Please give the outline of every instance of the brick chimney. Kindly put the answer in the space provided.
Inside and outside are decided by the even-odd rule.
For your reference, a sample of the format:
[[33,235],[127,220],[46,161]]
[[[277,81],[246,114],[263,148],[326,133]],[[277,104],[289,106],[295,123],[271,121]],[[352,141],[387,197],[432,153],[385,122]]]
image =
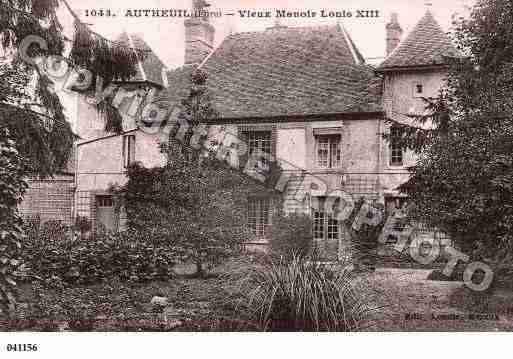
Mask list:
[[208,16],[201,16],[201,12],[207,12],[206,8],[210,6],[205,0],[192,0],[192,17],[184,21],[185,29],[185,53],[184,64],[199,64],[208,56],[213,49],[215,30],[214,26],[210,24],[210,20]]
[[386,54],[387,56],[399,45],[403,31],[398,21],[398,13],[392,13],[390,22],[386,24]]

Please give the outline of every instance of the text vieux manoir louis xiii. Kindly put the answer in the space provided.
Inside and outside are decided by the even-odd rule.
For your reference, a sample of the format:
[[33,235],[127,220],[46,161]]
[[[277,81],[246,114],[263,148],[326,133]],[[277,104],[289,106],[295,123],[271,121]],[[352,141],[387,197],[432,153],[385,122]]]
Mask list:
[[[212,11],[202,10],[174,9],[127,9],[123,11],[124,17],[137,18],[141,17],[148,18],[183,18],[206,17],[238,16],[245,19],[258,18],[317,18],[378,18],[380,14],[379,10],[360,9],[348,10],[331,10],[325,9],[315,10],[311,9],[297,10],[277,9],[273,11],[265,10],[240,9],[235,11],[217,10]],[[85,9],[85,17],[117,17],[117,12],[111,9]]]

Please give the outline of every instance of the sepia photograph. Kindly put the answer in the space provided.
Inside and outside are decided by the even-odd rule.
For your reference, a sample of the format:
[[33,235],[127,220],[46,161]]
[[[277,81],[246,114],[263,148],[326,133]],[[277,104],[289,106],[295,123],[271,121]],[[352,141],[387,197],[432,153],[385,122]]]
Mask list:
[[[348,0],[167,0],[0,0],[0,333],[0,354],[43,351],[37,334],[79,339],[97,333],[124,334],[127,341],[150,333],[160,340],[209,333],[323,333],[359,332],[358,336],[389,332],[511,332],[513,328],[513,3],[509,0]],[[13,339],[22,333],[33,333],[32,342]]]

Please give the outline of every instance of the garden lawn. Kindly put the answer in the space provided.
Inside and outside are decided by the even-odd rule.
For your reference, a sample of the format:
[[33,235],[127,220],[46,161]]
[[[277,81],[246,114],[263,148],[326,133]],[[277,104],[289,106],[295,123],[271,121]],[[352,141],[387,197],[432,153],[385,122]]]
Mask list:
[[513,327],[513,303],[513,293],[509,292],[496,293],[492,295],[482,295],[465,289],[462,282],[436,281],[426,280],[431,270],[407,269],[388,269],[379,269],[373,274],[359,280],[357,284],[370,302],[379,309],[373,313],[371,322],[373,330],[398,331],[511,331]]
[[[38,300],[32,286],[26,285],[22,287],[20,313],[22,321],[2,325],[3,330],[90,330],[113,331],[209,331],[250,329],[233,320],[233,306],[227,298],[224,288],[228,285],[221,278],[192,279],[186,270],[181,269],[177,279],[141,284],[126,284],[118,283],[70,288],[63,290],[45,290],[44,301]],[[354,280],[354,284],[365,300],[374,308],[369,321],[363,325],[362,330],[407,331],[508,331],[513,329],[513,303],[513,293],[501,292],[485,297],[473,294],[463,288],[462,282],[427,281],[430,270],[400,269],[379,269],[374,273],[361,276]],[[149,303],[154,296],[168,297],[170,305],[161,313]],[[471,314],[479,317],[470,318]],[[43,302],[43,306],[35,304]]]

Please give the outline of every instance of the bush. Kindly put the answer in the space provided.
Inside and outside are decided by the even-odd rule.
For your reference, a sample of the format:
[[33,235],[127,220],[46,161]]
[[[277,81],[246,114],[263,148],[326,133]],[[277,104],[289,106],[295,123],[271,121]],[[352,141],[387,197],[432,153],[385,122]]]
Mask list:
[[300,214],[293,213],[288,215],[279,214],[273,217],[273,222],[270,231],[270,239],[269,243],[272,256],[282,258],[286,260],[290,260],[295,257],[300,258],[304,258],[310,254],[313,246],[312,221],[309,216]]
[[26,302],[19,307],[16,319],[0,323],[7,330],[56,331],[66,329],[75,331],[108,330],[129,330],[150,329],[154,331],[159,329],[159,323],[154,322],[152,313],[146,308],[155,290],[153,285],[114,282],[97,284],[90,286],[69,286],[58,280],[37,282],[27,285],[23,285],[23,295],[21,299]]
[[172,268],[176,261],[176,255],[173,248],[167,241],[160,239],[147,239],[136,232],[100,235],[86,240],[78,239],[65,235],[70,232],[63,226],[58,228],[54,224],[50,224],[37,231],[32,230],[31,233],[38,233],[37,237],[29,236],[23,248],[23,256],[26,276],[47,280],[51,280],[57,278],[68,284],[92,284],[107,280],[115,279],[137,281],[145,281],[159,279],[169,279],[172,275]]
[[[512,290],[513,286],[513,238],[509,238],[499,245],[499,246],[490,248],[482,242],[477,243],[472,255],[473,259],[483,262],[489,265],[493,272],[493,280],[489,289],[489,293],[500,288]],[[481,279],[475,281],[479,283]]]
[[83,236],[85,233],[90,232],[92,228],[92,224],[90,220],[86,217],[80,216],[76,218],[74,228],[76,230]]
[[246,266],[246,269],[230,275],[238,277],[230,279],[238,284],[235,286],[237,301],[236,311],[241,322],[254,323],[258,329],[266,331],[350,331],[360,329],[369,310],[358,295],[352,288],[350,274],[347,270],[336,271],[311,263],[299,258],[294,258],[289,262],[283,262],[260,265]]
[[219,265],[232,256],[238,254],[241,245],[250,235],[245,222],[248,196],[258,191],[267,191],[261,184],[218,161],[215,157],[203,158],[201,162],[191,163],[183,153],[169,149],[167,167],[148,169],[136,163],[128,169],[128,183],[117,193],[125,204],[128,221],[128,227],[134,230],[146,233],[149,238],[167,237],[173,239],[175,247],[180,251],[181,261],[196,265],[196,276],[203,277],[206,273],[206,269]]
[[355,268],[362,271],[375,270],[376,265],[378,258],[378,248],[379,238],[387,219],[386,214],[379,225],[370,225],[366,223],[362,223],[359,229],[356,231],[353,225],[362,212],[365,214],[374,211],[380,212],[384,214],[384,209],[382,205],[377,203],[369,203],[364,197],[360,197],[354,204],[354,209],[349,217],[343,223],[345,232],[349,234],[351,246],[350,250],[352,254],[353,262]]

